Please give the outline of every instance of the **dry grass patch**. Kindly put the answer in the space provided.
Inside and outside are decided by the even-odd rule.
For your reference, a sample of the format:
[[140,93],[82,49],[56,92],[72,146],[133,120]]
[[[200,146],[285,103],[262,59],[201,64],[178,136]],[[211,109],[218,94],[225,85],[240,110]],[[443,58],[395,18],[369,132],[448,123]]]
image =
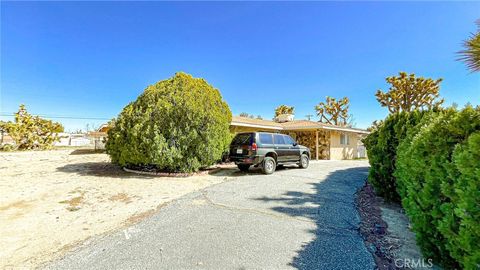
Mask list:
[[[133,198],[127,194],[122,192],[112,196],[108,199],[111,201],[115,201],[122,202],[126,204],[131,203]],[[135,197],[139,198],[136,196],[135,196]]]

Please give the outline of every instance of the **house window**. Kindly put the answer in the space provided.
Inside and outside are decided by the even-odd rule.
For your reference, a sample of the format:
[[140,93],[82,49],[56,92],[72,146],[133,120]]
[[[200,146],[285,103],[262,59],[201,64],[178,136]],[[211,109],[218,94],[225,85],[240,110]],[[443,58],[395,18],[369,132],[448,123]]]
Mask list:
[[348,135],[344,133],[340,134],[340,144],[343,145],[348,145],[350,144],[349,139],[349,135]]

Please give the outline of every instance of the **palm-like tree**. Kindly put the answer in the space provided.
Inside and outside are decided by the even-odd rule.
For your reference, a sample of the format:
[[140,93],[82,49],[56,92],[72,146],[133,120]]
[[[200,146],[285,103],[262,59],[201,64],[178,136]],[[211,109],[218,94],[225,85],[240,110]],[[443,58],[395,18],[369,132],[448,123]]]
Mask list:
[[480,70],[480,19],[475,23],[477,24],[479,28],[476,34],[472,34],[470,38],[468,40],[464,41],[464,45],[465,49],[459,52],[460,56],[459,60],[464,61],[469,69],[473,72],[479,72]]

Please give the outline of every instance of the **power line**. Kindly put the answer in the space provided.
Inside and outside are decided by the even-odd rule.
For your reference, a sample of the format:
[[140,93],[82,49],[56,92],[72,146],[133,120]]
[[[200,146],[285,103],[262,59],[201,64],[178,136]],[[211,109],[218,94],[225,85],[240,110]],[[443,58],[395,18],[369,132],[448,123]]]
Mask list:
[[[84,117],[66,116],[62,116],[48,115],[38,114],[40,115],[35,115],[38,116],[48,118],[66,119],[70,119],[89,120],[111,120],[111,118],[106,118],[88,117]],[[15,114],[1,113],[0,112],[0,116],[15,116]]]

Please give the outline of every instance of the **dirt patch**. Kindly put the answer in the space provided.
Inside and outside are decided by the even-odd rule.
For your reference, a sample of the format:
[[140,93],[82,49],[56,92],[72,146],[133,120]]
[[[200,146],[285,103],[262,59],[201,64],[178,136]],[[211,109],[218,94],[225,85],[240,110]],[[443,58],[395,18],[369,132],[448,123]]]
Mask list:
[[151,216],[155,213],[155,209],[154,211],[153,209],[139,214],[134,215],[128,218],[125,223],[128,225],[133,224],[135,224],[144,219]]
[[0,217],[0,269],[10,266],[18,268],[33,268],[55,257],[60,256],[67,250],[94,236],[110,232],[141,220],[153,214],[159,206],[186,194],[227,180],[229,175],[204,175],[181,178],[144,176],[125,172],[121,168],[110,163],[109,158],[106,154],[83,150],[54,150],[50,151],[39,151],[0,153]]
[[0,207],[0,211],[5,211],[11,209],[22,209],[30,207],[31,204],[23,200],[19,201],[17,201]]
[[391,203],[387,203],[381,198],[376,195],[374,189],[370,184],[366,183],[364,187],[357,193],[357,205],[361,220],[360,227],[360,231],[364,239],[366,246],[373,255],[377,264],[378,269],[442,269],[438,266],[433,264],[431,259],[424,258],[419,248],[416,243],[415,235],[411,230],[410,223],[400,204]]
[[424,258],[419,247],[417,246],[414,232],[412,232],[410,222],[403,209],[399,204],[381,202],[380,207],[383,219],[388,225],[388,235],[386,235],[388,242],[394,244],[396,248],[391,250],[396,261],[397,260],[396,264],[404,267],[402,268],[417,269],[441,269],[441,267],[433,264],[431,259]]

